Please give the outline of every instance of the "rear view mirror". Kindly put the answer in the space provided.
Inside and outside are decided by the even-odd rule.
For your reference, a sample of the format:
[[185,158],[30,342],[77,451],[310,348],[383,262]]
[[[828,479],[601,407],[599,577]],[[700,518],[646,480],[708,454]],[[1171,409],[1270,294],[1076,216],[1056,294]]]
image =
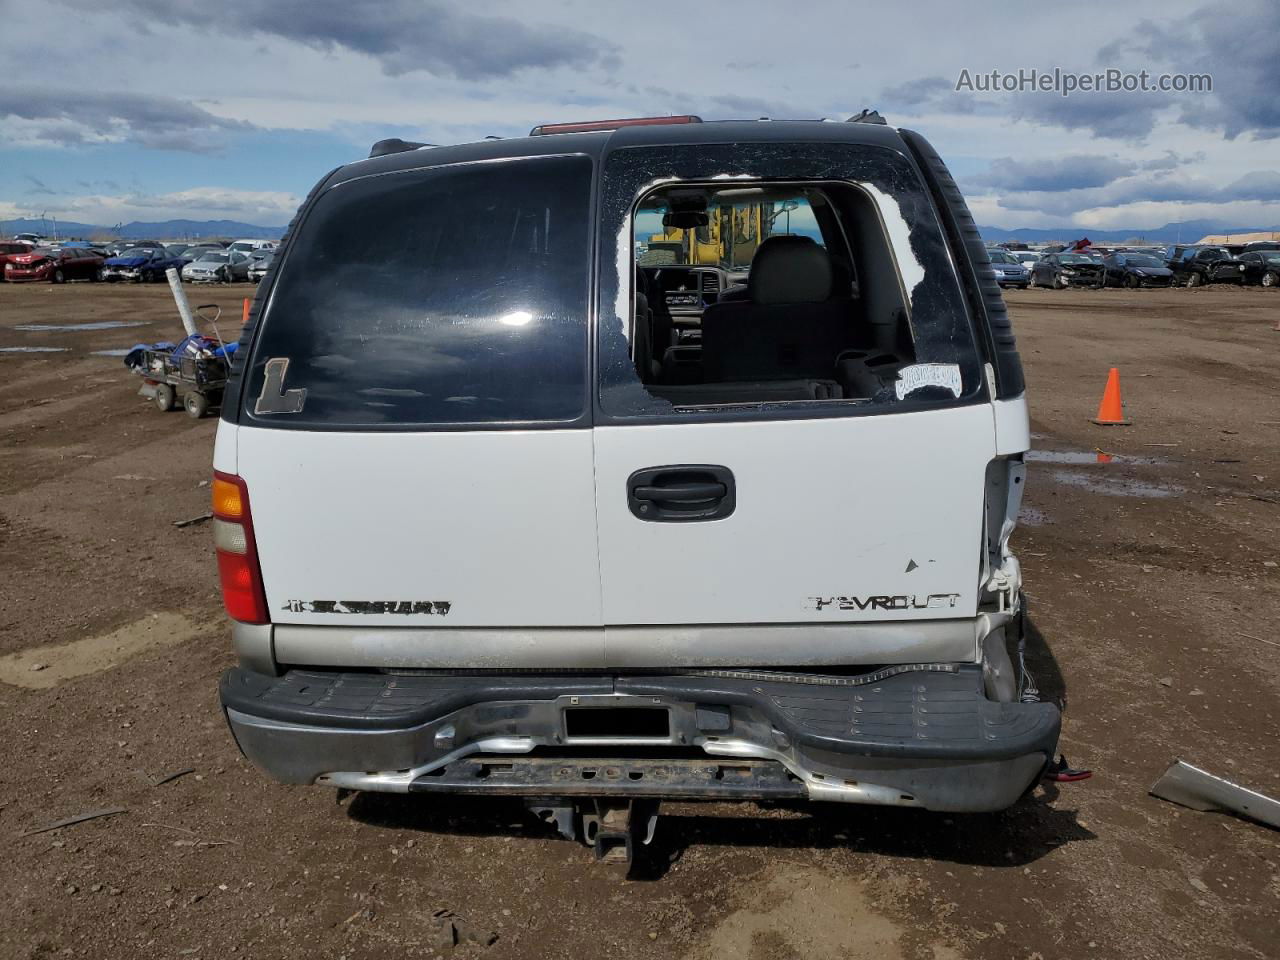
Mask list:
[[708,226],[709,222],[709,215],[703,210],[683,210],[670,212],[664,215],[662,221],[664,227],[682,229],[691,229]]

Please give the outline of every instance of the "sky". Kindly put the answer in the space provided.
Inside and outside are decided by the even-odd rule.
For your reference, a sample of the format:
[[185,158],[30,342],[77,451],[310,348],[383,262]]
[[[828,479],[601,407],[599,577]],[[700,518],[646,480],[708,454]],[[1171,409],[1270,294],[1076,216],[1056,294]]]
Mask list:
[[[715,0],[679,7],[597,0],[475,0],[467,4],[419,0],[269,0],[220,4],[202,0],[40,0],[0,0],[0,219],[43,215],[106,225],[135,220],[231,219],[272,226],[286,224],[311,186],[334,166],[365,156],[371,143],[388,135],[441,144],[524,134],[536,123],[695,112],[704,118],[844,118],[866,107],[929,138],[956,175],[979,223],[1004,227],[1154,228],[1173,221],[1209,218],[1244,226],[1280,225],[1280,2],[1261,0],[1047,4],[880,3],[810,0],[803,4]],[[1211,92],[982,92],[974,79],[992,72],[1082,73],[1210,74]]]

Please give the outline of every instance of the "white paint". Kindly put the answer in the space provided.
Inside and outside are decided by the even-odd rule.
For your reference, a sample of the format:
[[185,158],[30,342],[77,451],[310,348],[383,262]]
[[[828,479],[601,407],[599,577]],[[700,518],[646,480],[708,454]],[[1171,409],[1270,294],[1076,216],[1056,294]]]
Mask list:
[[897,200],[869,183],[859,181],[857,185],[866,191],[875,203],[888,236],[893,254],[907,295],[909,305],[913,302],[915,289],[924,278],[925,271],[911,247],[909,226],[902,214],[900,205]]
[[194,335],[198,332],[182,285],[178,269],[170,267],[166,271],[166,276],[178,309],[185,332],[189,337]]
[[957,399],[962,391],[962,380],[960,368],[957,364],[934,363],[921,363],[904,367],[899,373],[895,386],[896,397],[901,400],[916,390],[927,387],[936,386],[949,389]]
[[237,473],[237,437],[238,425],[219,419],[215,439],[213,455],[213,469],[222,472],[233,475]]
[[[923,412],[755,422],[605,426],[595,427],[596,496],[604,621],[607,625],[899,621],[972,617],[976,613],[986,465],[994,454],[991,412],[985,404]],[[737,505],[733,516],[713,522],[647,523],[630,514],[625,493],[627,478],[637,469],[680,463],[724,465],[735,474]],[[814,608],[808,597],[958,594],[956,605],[903,610]],[[918,568],[904,572],[913,558]]]
[[1031,446],[1028,403],[1025,394],[1006,400],[998,400],[993,404],[996,450],[998,456],[1009,456],[1028,451]]
[[[268,606],[274,623],[372,627],[478,627],[597,626],[601,623],[591,433],[590,429],[453,432],[318,432],[245,426],[238,427],[239,472],[247,484]],[[450,602],[449,614],[329,614],[287,609],[290,600]]]

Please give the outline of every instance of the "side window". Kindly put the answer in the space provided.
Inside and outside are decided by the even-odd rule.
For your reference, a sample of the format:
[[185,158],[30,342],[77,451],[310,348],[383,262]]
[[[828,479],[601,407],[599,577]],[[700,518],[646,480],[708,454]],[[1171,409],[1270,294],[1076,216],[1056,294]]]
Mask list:
[[339,184],[322,194],[302,222],[275,286],[254,345],[244,393],[247,418],[259,426],[393,429],[416,425],[539,423],[575,421],[585,413],[586,391],[591,161],[581,155],[427,168],[366,177]]

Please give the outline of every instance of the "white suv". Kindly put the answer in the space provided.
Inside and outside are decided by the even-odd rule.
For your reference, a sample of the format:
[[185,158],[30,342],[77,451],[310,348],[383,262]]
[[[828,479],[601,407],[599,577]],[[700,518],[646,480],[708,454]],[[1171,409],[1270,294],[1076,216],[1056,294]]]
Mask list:
[[[518,794],[568,833],[608,844],[634,802],[676,798],[801,798],[970,811],[1004,809],[1038,782],[1054,754],[1061,717],[1014,668],[1021,639],[1020,567],[1008,548],[1018,511],[1030,434],[1021,370],[1007,316],[980,237],[946,168],[920,135],[877,123],[704,123],[672,119],[539,128],[530,137],[433,148],[397,142],[326,176],[305,202],[257,295],[216,435],[214,500],[218,564],[240,665],[225,674],[220,692],[232,732],[246,756],[280,781],[364,790]],[[636,264],[635,250],[667,249],[662,265]],[[746,286],[728,284],[749,264]]]

